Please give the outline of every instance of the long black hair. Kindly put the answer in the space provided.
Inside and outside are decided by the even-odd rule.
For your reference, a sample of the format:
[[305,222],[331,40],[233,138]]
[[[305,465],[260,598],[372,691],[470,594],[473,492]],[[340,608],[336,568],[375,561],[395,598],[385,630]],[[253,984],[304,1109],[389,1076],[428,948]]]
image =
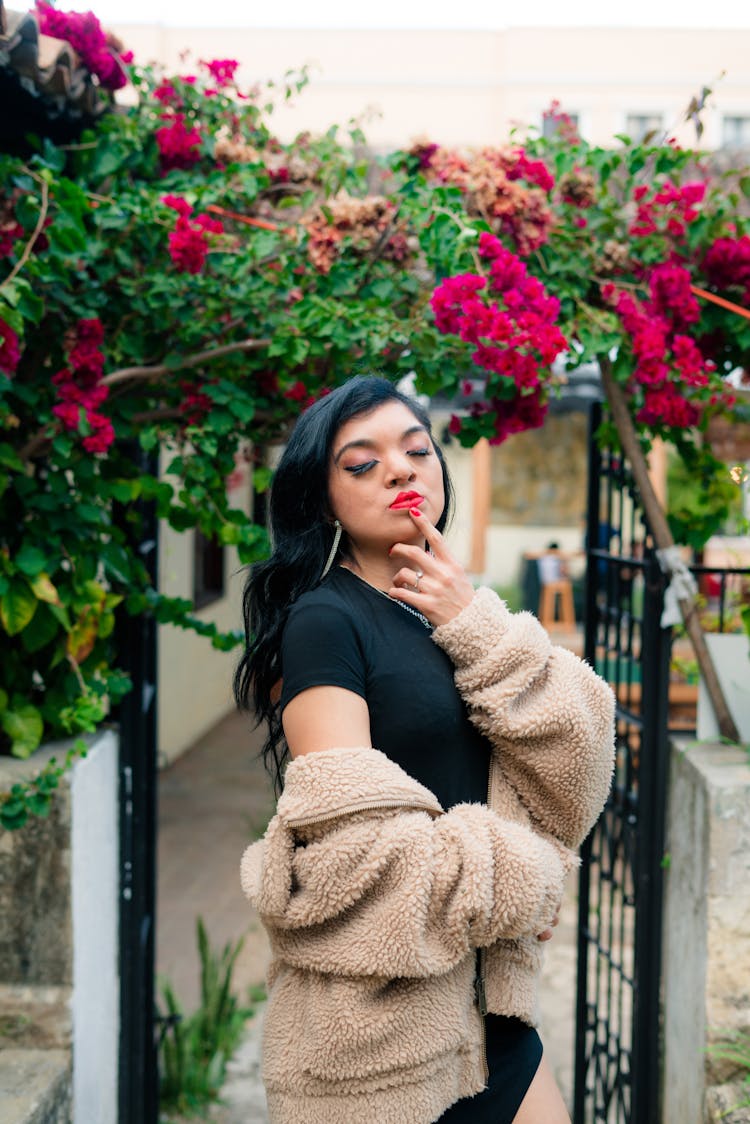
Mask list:
[[[245,586],[242,606],[247,647],[234,675],[234,693],[239,708],[254,712],[258,723],[266,722],[268,734],[262,750],[266,766],[279,792],[283,783],[283,768],[288,752],[283,735],[279,702],[281,671],[280,650],[283,631],[292,603],[318,584],[333,542],[334,530],[328,492],[328,480],[333,444],[340,427],[354,417],[368,414],[389,401],[403,402],[432,437],[429,417],[418,402],[402,393],[385,378],[358,375],[317,402],[300,416],[274,474],[269,505],[272,557],[253,566]],[[442,452],[433,441],[443,474],[445,507],[436,525],[442,532],[452,508],[453,490]],[[343,534],[337,557],[349,556],[349,543]]]

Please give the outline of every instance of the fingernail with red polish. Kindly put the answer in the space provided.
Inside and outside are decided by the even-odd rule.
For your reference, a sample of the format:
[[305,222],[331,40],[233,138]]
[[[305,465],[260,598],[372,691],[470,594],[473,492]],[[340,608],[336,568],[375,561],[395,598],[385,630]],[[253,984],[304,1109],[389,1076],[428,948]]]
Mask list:
[[415,507],[408,509],[410,510],[410,514],[415,517],[420,517],[421,513],[419,509]]

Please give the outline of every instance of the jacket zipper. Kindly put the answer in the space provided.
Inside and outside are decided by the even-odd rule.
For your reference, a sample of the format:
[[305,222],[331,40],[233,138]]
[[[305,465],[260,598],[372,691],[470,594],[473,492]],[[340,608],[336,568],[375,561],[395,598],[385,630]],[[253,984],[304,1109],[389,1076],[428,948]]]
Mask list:
[[[486,992],[486,948],[479,948],[478,953],[477,970],[474,985],[477,1006],[481,1021],[481,1053],[483,1066],[485,1086],[487,1086],[489,1079],[489,1069],[487,1057],[486,1026],[486,1017],[488,1010]],[[490,759],[488,776],[487,806],[492,808],[494,765],[494,759],[491,754]]]

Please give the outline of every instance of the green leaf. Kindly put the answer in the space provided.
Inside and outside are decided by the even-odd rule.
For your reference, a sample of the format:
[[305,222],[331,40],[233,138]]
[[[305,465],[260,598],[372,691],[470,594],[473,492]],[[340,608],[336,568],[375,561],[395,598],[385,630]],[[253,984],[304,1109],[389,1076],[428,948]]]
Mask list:
[[62,173],[65,167],[65,153],[59,149],[46,137],[43,146],[43,157],[47,165],[54,171],[58,173]]
[[29,577],[33,577],[39,574],[44,568],[47,560],[44,554],[39,548],[32,546],[27,543],[23,543],[14,560],[17,569]]
[[50,604],[59,604],[60,600],[59,593],[47,574],[40,573],[30,581],[31,588],[36,598],[40,601],[46,602]]
[[242,529],[233,523],[224,523],[220,528],[218,534],[218,538],[221,545],[235,545],[242,540]]
[[103,178],[110,175],[117,170],[127,157],[128,153],[122,146],[116,143],[104,142],[97,151],[92,166],[92,176]]
[[24,471],[24,465],[16,450],[10,445],[6,443],[0,443],[0,464],[17,471]]
[[41,743],[44,726],[41,714],[37,708],[30,704],[26,704],[11,710],[5,710],[0,719],[0,723],[5,733],[11,738],[11,752],[14,757],[27,758]]
[[253,470],[252,479],[253,487],[256,492],[261,493],[267,491],[270,486],[273,476],[272,470],[268,466],[262,465]]
[[132,577],[131,561],[127,551],[120,545],[111,542],[104,545],[101,549],[101,558],[108,576],[121,584],[127,585]]
[[24,826],[28,818],[28,814],[25,801],[18,799],[9,799],[0,803],[0,826],[7,830],[17,830]]
[[42,603],[38,609],[29,625],[22,632],[21,639],[24,650],[30,653],[38,651],[52,641],[58,632],[59,624],[47,606]]
[[6,710],[9,700],[7,692],[0,687],[0,714]]
[[8,590],[0,600],[0,618],[7,633],[11,636],[18,634],[30,623],[36,610],[38,602],[34,594],[25,581],[18,579],[13,579]]
[[252,420],[255,414],[255,403],[247,398],[243,398],[235,394],[235,397],[229,403],[229,408],[232,414],[244,424]]
[[67,609],[64,605],[53,604],[51,602],[48,607],[51,613],[66,632],[70,632],[72,627]]

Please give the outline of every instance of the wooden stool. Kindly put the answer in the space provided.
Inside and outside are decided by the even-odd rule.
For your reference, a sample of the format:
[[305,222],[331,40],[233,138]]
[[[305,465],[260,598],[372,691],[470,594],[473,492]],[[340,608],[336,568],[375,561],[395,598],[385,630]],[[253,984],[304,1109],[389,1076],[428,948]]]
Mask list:
[[[542,584],[539,608],[539,620],[546,629],[574,630],[576,625],[571,581],[567,578]],[[559,598],[559,617],[557,616],[558,596]]]

